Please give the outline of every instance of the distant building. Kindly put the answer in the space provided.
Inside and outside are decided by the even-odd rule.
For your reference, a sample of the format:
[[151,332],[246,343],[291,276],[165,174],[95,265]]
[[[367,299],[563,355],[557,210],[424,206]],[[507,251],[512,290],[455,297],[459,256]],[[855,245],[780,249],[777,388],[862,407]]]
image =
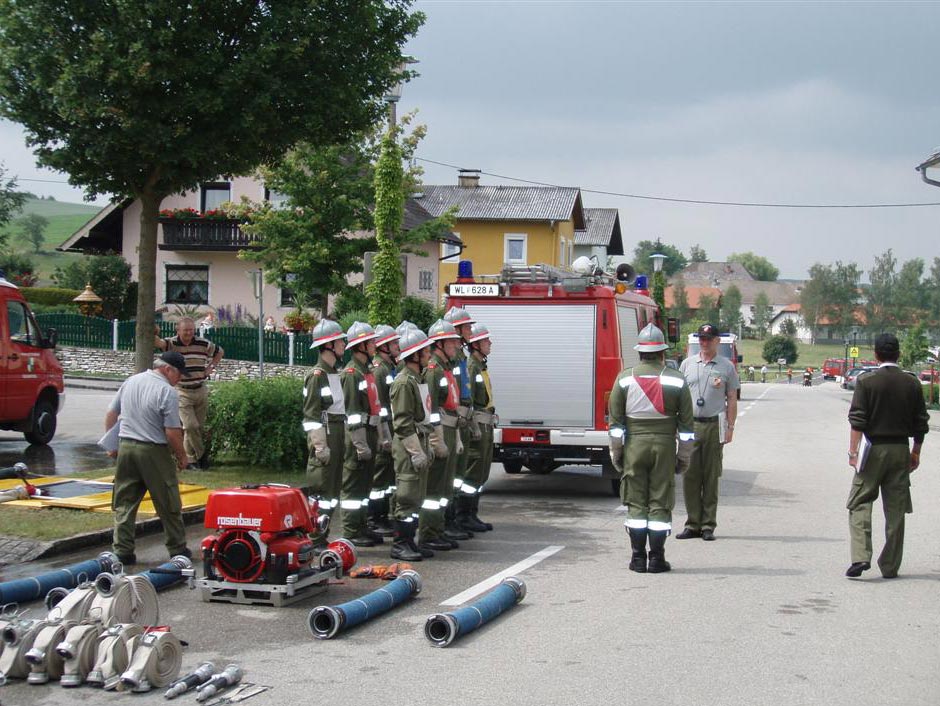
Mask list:
[[596,256],[599,266],[606,269],[607,260],[609,256],[624,255],[621,227],[618,208],[584,208],[586,226],[585,230],[576,230],[574,236],[574,258],[582,256]]

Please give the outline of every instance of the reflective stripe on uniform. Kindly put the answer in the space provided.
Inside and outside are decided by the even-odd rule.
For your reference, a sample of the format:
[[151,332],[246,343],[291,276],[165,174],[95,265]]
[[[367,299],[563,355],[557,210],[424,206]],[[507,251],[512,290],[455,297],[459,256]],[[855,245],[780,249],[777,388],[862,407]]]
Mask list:
[[345,510],[357,510],[361,508],[361,500],[342,500],[340,503],[340,507]]
[[308,391],[305,387],[303,388],[302,389],[302,395],[305,399],[308,395]]
[[391,374],[387,375],[385,379],[385,383],[390,386],[394,381],[394,379]]
[[371,500],[379,500],[383,498],[386,494],[386,490],[371,490],[369,498]]
[[671,522],[655,521],[650,520],[648,524],[649,531],[667,531],[671,530]]
[[379,416],[382,417],[387,417],[389,413],[387,408],[383,407],[380,409]]
[[448,382],[446,378],[441,378],[439,385],[441,387],[448,387]]
[[624,524],[625,527],[635,529],[646,529],[648,526],[648,521],[645,519],[638,519],[628,518]]
[[484,382],[484,379],[482,374],[477,374],[475,377],[475,382],[480,383]]
[[327,387],[322,387],[320,390],[320,396],[325,398],[326,397],[331,397],[332,395],[331,390],[329,386],[325,386]]
[[460,479],[454,479],[453,483],[453,487],[456,489],[460,489],[464,482]]
[[307,431],[316,430],[322,428],[323,424],[319,422],[313,421],[306,421],[302,423],[303,431]]
[[429,422],[432,424],[438,424],[441,422],[441,418],[440,414],[435,412],[429,415]]
[[422,509],[429,510],[439,510],[441,507],[439,502],[434,500],[429,499],[425,499],[422,504]]
[[364,498],[359,501],[360,507],[367,507],[369,503],[369,498]]
[[347,423],[351,425],[362,424],[362,414],[352,414],[347,416]]
[[685,384],[684,379],[680,379],[675,377],[662,375],[660,378],[661,383],[665,385],[678,388],[682,388]]
[[694,432],[679,432],[678,436],[680,441],[695,441],[695,436]]
[[614,438],[623,439],[624,435],[624,429],[619,427],[614,427],[609,430],[609,435]]
[[460,491],[464,493],[470,495],[475,495],[479,490],[475,487],[464,482],[461,486]]
[[359,391],[363,391],[368,389],[368,385],[367,381],[364,380],[359,382],[358,387]]
[[449,498],[443,497],[440,500],[440,507],[442,508],[446,508],[449,503]]
[[632,384],[634,379],[633,376],[627,376],[620,379],[619,383],[620,387],[625,389],[628,386]]

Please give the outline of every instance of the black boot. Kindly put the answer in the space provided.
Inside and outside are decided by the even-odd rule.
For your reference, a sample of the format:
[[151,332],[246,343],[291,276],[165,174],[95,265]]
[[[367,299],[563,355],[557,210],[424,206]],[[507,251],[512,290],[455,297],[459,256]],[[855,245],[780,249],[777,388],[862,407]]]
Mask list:
[[457,498],[448,503],[445,512],[445,527],[444,536],[449,540],[466,540],[473,537],[473,533],[467,530],[456,522],[456,512]]
[[395,521],[396,528],[392,548],[390,554],[391,558],[411,562],[422,561],[423,555],[418,549],[414,541],[414,535],[416,528],[414,522]]
[[629,535],[632,549],[632,556],[629,565],[629,570],[639,573],[647,573],[647,553],[646,548],[648,532],[646,528],[626,528]]
[[665,555],[664,548],[666,539],[668,535],[668,530],[661,530],[655,531],[649,530],[648,535],[649,544],[648,567],[649,573],[660,573],[670,571],[671,567],[670,563],[665,560]]
[[377,501],[378,505],[378,514],[375,520],[375,524],[374,531],[381,536],[393,536],[395,532],[394,524],[389,520],[390,510],[390,497],[387,495]]
[[487,531],[493,531],[493,524],[481,520],[478,515],[481,496],[478,492],[477,494],[471,496],[472,504],[472,517],[475,522]]
[[456,516],[455,520],[458,527],[474,532],[483,532],[487,531],[487,527],[482,523],[474,519],[473,513],[474,509],[473,504],[475,497],[461,493],[455,498],[456,510]]
[[383,543],[383,538],[394,535],[394,531],[389,528],[381,528],[378,523],[378,519],[381,513],[381,500],[370,500],[368,504],[366,526],[367,534],[379,544]]

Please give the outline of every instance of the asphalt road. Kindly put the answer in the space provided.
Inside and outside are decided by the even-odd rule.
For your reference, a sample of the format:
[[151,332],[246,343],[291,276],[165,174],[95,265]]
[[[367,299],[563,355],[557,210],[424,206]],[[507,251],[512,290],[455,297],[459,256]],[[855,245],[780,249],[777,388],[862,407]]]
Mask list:
[[[668,540],[671,574],[639,575],[627,571],[628,551],[622,511],[604,479],[561,470],[549,476],[508,476],[496,467],[480,512],[497,530],[468,542],[459,550],[416,565],[425,582],[422,594],[406,605],[331,641],[315,641],[307,631],[306,616],[313,605],[341,603],[380,584],[369,580],[347,580],[320,597],[282,609],[201,603],[196,594],[179,587],[161,595],[162,619],[190,644],[183,664],[239,662],[251,680],[274,688],[248,701],[253,706],[297,704],[711,704],[751,706],[766,704],[937,704],[939,691],[940,555],[936,535],[940,461],[929,436],[913,488],[915,513],[908,518],[905,562],[898,580],[881,580],[876,567],[856,581],[842,575],[849,562],[845,505],[851,472],[845,461],[848,433],[845,418],[850,394],[829,383],[812,387],[747,384],[734,443],[727,448],[716,542]],[[529,591],[520,606],[447,649],[432,648],[422,633],[426,616],[449,608],[440,604],[462,591],[549,546],[564,548],[519,574]],[[131,699],[157,703],[159,694],[133,696],[14,683],[0,689],[3,704],[114,703]],[[154,563],[166,556],[158,538],[144,538],[138,555]],[[362,550],[360,562],[387,562],[385,549]],[[875,513],[875,550],[880,551],[883,522]],[[675,515],[677,528],[684,518],[680,489]],[[192,547],[205,530],[192,529]]]

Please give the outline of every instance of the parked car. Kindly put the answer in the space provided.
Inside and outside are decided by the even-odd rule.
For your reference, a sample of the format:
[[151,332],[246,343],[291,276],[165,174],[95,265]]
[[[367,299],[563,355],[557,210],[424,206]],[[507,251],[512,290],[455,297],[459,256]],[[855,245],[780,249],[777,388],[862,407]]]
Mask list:
[[842,383],[842,388],[854,390],[858,377],[866,373],[877,369],[877,366],[866,366],[864,367],[856,367],[849,370],[844,377]]
[[928,369],[927,370],[923,370],[919,373],[918,377],[922,384],[929,384],[931,381],[931,377],[934,384],[940,383],[940,369],[936,369],[932,370]]
[[44,335],[18,287],[5,279],[0,272],[0,392],[0,429],[24,432],[25,439],[33,444],[48,444],[56,432],[56,416],[63,406],[65,396],[63,370],[54,353],[56,338],[54,329]]

